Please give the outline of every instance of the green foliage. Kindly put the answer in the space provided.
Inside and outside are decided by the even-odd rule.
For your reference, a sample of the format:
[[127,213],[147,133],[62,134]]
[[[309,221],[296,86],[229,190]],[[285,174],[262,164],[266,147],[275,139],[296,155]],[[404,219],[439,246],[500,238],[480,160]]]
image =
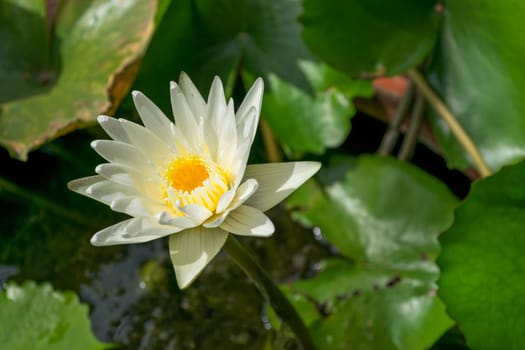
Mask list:
[[136,72],[136,64],[152,33],[155,2],[137,0],[124,2],[97,0],[64,1],[57,5],[55,16],[44,8],[45,1],[8,0],[0,3],[0,105],[0,143],[15,157],[25,161],[29,151],[58,136],[89,122],[94,122],[97,114],[113,112],[127,92]]
[[[298,59],[309,59],[310,54],[300,39],[300,26],[296,19],[300,12],[300,2],[291,0],[202,0],[198,1],[183,0],[172,2],[158,29],[145,58],[136,87],[148,95],[165,96],[169,80],[177,80],[181,71],[188,73],[205,97],[213,76],[218,75],[224,80],[227,90],[231,93],[239,69],[247,70],[250,74],[267,78],[269,73],[273,73],[299,86],[306,87],[307,82],[297,63]],[[166,98],[164,104],[160,101],[164,111],[169,111],[169,105]]]
[[71,292],[57,292],[48,284],[37,285],[33,282],[27,282],[20,286],[13,283],[8,283],[4,291],[0,292],[0,322],[3,326],[0,330],[0,342],[3,348],[11,350],[23,350],[27,349],[42,350],[68,350],[72,349],[89,350],[105,349],[109,346],[100,342],[91,334],[87,306],[79,303],[77,296]]
[[525,244],[525,185],[525,161],[517,165],[504,168],[495,176],[480,181],[474,184],[471,194],[457,210],[455,224],[440,238],[444,250],[438,260],[442,273],[439,283],[439,294],[447,304],[447,311],[457,322],[460,329],[464,332],[468,344],[475,349],[521,349],[525,347],[525,338],[522,331],[525,327],[522,311],[525,307],[523,297],[525,293],[523,248]]
[[263,118],[267,121],[274,132],[280,143],[291,156],[309,152],[316,154],[323,154],[327,147],[334,148],[340,145],[347,137],[350,130],[350,119],[355,113],[355,109],[352,104],[351,99],[358,96],[372,96],[372,91],[370,83],[358,80],[354,81],[325,65],[316,65],[310,62],[303,62],[302,67],[314,89],[314,96],[288,83],[274,75],[270,76],[269,92],[264,96],[263,107],[264,113]]
[[[521,38],[523,27],[522,17],[525,12],[525,3],[512,1],[496,2],[488,0],[474,1],[448,1],[441,28],[441,33],[430,76],[447,104],[463,126],[471,136],[492,169],[497,170],[504,165],[513,163],[525,157],[525,119],[522,114],[525,109],[525,77],[523,73],[523,58],[525,54],[525,43]],[[450,167],[464,169],[470,164],[468,159],[446,126],[435,119],[434,130]]]
[[[91,174],[101,159],[87,147],[92,139],[107,137],[94,127],[47,144],[52,139],[92,124],[99,113],[113,114],[120,105],[117,117],[136,117],[129,97],[122,102],[132,83],[169,114],[168,86],[185,70],[205,95],[214,75],[222,77],[229,96],[243,96],[250,80],[262,75],[266,84],[262,115],[287,159],[318,159],[325,165],[319,176],[293,195],[287,202],[291,215],[280,207],[269,213],[278,228],[273,238],[249,243],[277,280],[290,282],[281,286],[307,324],[320,349],[466,349],[465,343],[475,349],[524,349],[522,298],[525,288],[520,272],[524,270],[525,164],[525,94],[525,75],[521,74],[525,45],[521,37],[525,5],[518,1],[354,0],[329,2],[320,0],[160,0],[156,1],[74,0],[52,1],[0,0],[0,143],[15,158],[27,160],[29,152],[46,144],[22,165],[0,153],[0,285],[18,268],[17,280],[51,281],[56,288],[73,289],[89,299],[98,331],[128,348],[213,348],[244,349],[247,345],[291,347],[294,339],[288,327],[270,331],[258,323],[263,302],[251,284],[220,255],[194,287],[184,292],[176,291],[164,241],[135,250],[131,247],[93,248],[88,244],[90,234],[123,218],[99,204],[66,191],[66,181]],[[459,121],[496,174],[475,183],[471,193],[452,216],[458,200],[446,188],[458,185],[441,169],[442,182],[419,168],[387,157],[363,156],[351,159],[348,154],[370,152],[362,143],[380,138],[384,131],[358,125],[368,116],[358,115],[355,106],[381,111],[384,105],[371,98],[378,84],[354,78],[401,74],[416,67],[423,73]],[[9,281],[0,295],[0,325],[14,324],[0,332],[0,349],[78,349],[81,343],[88,349],[105,348],[90,334],[86,306],[80,305],[74,294],[56,292],[47,284],[27,283],[20,287]],[[432,131],[425,129],[424,138],[439,141],[435,149],[450,167],[464,170],[473,165],[456,138],[428,105]],[[265,159],[265,138],[256,138],[251,158]],[[440,166],[418,158],[431,173]]]
[[435,296],[438,270],[434,262],[439,250],[437,235],[450,225],[456,200],[442,184],[416,168],[395,160],[364,156],[357,159],[344,157],[336,159],[320,176],[320,184],[312,183],[300,189],[287,203],[299,209],[294,215],[306,225],[319,227],[324,237],[340,251],[341,258],[327,260],[317,275],[311,279],[297,282],[289,286],[289,292],[300,298],[318,305],[319,311],[315,320],[310,314],[306,318],[321,349],[345,349],[349,347],[368,349],[421,349],[429,347],[453,322],[445,315],[443,303]]
[[428,55],[434,44],[440,17],[434,11],[435,0],[407,0],[392,2],[387,2],[380,0],[342,0],[338,1],[304,0],[304,12],[300,20],[305,26],[304,35],[305,41],[314,52],[331,65],[354,76],[363,73],[369,73],[393,75],[401,73],[407,69],[418,64]]

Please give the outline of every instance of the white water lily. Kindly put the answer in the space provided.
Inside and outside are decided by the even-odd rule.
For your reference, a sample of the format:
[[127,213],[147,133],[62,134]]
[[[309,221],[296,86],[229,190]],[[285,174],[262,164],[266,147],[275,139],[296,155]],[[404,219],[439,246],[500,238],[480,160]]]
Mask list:
[[316,162],[294,162],[247,165],[248,155],[257,130],[263,92],[263,80],[258,78],[235,113],[232,99],[226,102],[221,81],[216,77],[212,83],[207,104],[187,75],[182,73],[178,84],[172,81],[170,87],[172,109],[175,123],[169,120],[156,105],[140,92],[133,91],[133,99],[144,126],[122,119],[99,115],[98,122],[113,140],[95,140],[91,145],[108,163],[98,165],[95,170],[97,175],[71,181],[68,185],[71,190],[109,205],[115,211],[129,214],[131,218],[97,232],[91,239],[92,245],[102,246],[145,242],[169,235],[169,249],[179,288],[186,288],[221,249],[230,233],[246,236],[270,236],[274,231],[274,225],[264,212],[280,202],[319,170],[320,164]]

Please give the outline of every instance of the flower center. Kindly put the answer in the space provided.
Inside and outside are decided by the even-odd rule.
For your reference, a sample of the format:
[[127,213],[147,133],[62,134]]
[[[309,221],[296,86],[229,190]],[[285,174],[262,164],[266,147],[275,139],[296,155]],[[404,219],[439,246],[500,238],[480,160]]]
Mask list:
[[176,190],[190,192],[203,184],[203,182],[209,178],[209,173],[207,167],[199,157],[191,156],[193,157],[181,158],[176,159],[167,167],[166,178],[169,186]]
[[212,212],[216,209],[218,202],[222,195],[229,190],[229,174],[211,160],[207,160],[197,155],[190,155],[176,158],[168,164],[163,173],[165,181],[163,188],[163,198],[167,205],[173,210],[176,215],[184,215],[180,209],[178,209],[190,204],[195,204],[203,206]]

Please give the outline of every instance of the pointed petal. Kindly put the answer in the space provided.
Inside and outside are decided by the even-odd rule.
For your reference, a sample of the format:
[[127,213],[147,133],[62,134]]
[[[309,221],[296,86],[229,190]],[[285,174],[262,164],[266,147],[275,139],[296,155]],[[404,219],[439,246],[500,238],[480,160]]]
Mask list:
[[67,186],[69,190],[76,192],[80,194],[88,196],[87,195],[87,189],[92,185],[98,183],[102,181],[106,181],[105,178],[99,175],[93,175],[95,176],[91,176],[77,179],[68,182]]
[[97,165],[95,169],[96,173],[113,182],[121,184],[127,186],[134,186],[132,176],[128,173],[132,170],[124,165],[113,163],[105,163]]
[[182,206],[178,206],[177,209],[178,209],[184,213],[187,217],[193,221],[195,225],[199,225],[201,224],[212,215],[212,212],[206,208],[200,205],[196,204],[187,204],[189,205]]
[[185,216],[175,216],[165,211],[164,211],[157,214],[156,217],[157,222],[162,225],[167,225],[175,227],[182,229],[192,228],[196,226],[193,221],[189,218]]
[[226,99],[225,97],[222,83],[219,77],[215,76],[212,83],[208,97],[207,112],[207,122],[211,125],[213,129],[218,131],[221,127],[226,109]]
[[168,145],[162,141],[159,137],[150,130],[140,125],[124,119],[118,119],[129,138],[130,143],[134,145],[144,156],[145,158],[154,162],[159,165],[164,165],[165,161],[170,157],[170,154]]
[[141,243],[157,239],[178,231],[178,229],[173,227],[160,225],[156,223],[148,217],[138,217],[126,220],[99,231],[91,239],[91,244],[97,246],[105,246],[123,244]]
[[120,142],[129,143],[129,139],[127,135],[123,129],[121,123],[116,119],[105,115],[101,115],[97,117],[98,123],[109,136],[113,139]]
[[250,146],[257,131],[259,115],[255,107],[251,107],[247,112],[243,114],[243,118],[242,121],[237,120],[237,133],[239,140],[249,140]]
[[244,204],[252,206],[262,211],[268,210],[283,200],[317,172],[322,164],[315,162],[289,162],[287,163],[275,163],[248,165],[245,174],[245,178],[255,178],[259,184],[258,190]]
[[247,113],[251,108],[254,108],[257,116],[257,123],[258,121],[258,117],[260,113],[261,109],[262,100],[264,89],[264,83],[262,79],[258,78],[252,86],[246,95],[243,101],[239,107],[237,113],[237,121],[238,125],[244,124]]
[[154,171],[154,168],[146,167],[138,167],[139,171],[135,168],[131,168],[128,166],[122,164],[112,163],[104,163],[98,165],[94,171],[108,180],[121,185],[130,186],[134,188],[143,195],[149,198],[162,198],[162,188],[157,184],[161,181],[159,173]]
[[243,204],[252,194],[256,192],[258,185],[257,181],[254,179],[249,179],[242,183],[238,188],[233,198],[226,209],[223,212],[219,211],[219,205],[216,211],[218,214],[211,217],[203,223],[203,227],[216,227],[221,225],[231,211],[234,210]]
[[189,105],[196,119],[206,116],[206,104],[202,96],[189,77],[183,72],[181,72],[179,80],[179,85],[184,94]]
[[220,125],[218,131],[218,145],[216,155],[218,163],[224,165],[224,167],[229,169],[237,155],[237,132],[233,101],[231,98],[228,104],[224,111],[220,121]]
[[271,220],[261,211],[255,208],[244,205],[242,205],[230,213],[223,222],[220,227],[229,232],[240,235],[268,237],[276,230]]
[[109,206],[115,211],[125,213],[129,215],[136,216],[150,215],[166,209],[164,205],[144,196],[138,192],[135,188],[112,182],[98,175],[70,181],[68,184],[69,189],[103,203]]
[[251,145],[251,140],[245,139],[238,144],[237,148],[236,157],[233,159],[230,170],[233,177],[235,178],[234,187],[238,186],[245,177],[244,175],[249,157]]
[[146,128],[148,128],[168,145],[174,144],[174,136],[172,132],[172,123],[156,105],[143,94],[137,91],[133,91],[132,94],[133,99],[138,112]]
[[198,135],[198,117],[195,116],[187,101],[186,97],[180,87],[174,82],[170,82],[170,94],[172,109],[175,121],[176,128],[179,129],[181,135],[187,136],[186,140],[193,145],[197,145],[199,140],[195,140],[193,135]]
[[232,115],[233,120],[228,120],[226,100],[222,83],[219,77],[215,76],[212,83],[208,96],[207,111],[207,116],[205,126],[206,135],[214,135],[215,144],[210,143],[210,151],[212,155],[212,159],[222,164],[219,160],[219,152],[222,151],[220,144],[225,140],[221,140],[222,134],[222,130],[225,126],[227,124],[235,123],[235,117]]
[[209,229],[198,227],[193,229],[189,229],[170,236],[169,245],[170,256],[175,272],[179,288],[183,289],[189,286],[202,271],[206,266],[220,250],[228,237],[228,233],[218,228],[214,229]]
[[91,143],[91,147],[101,156],[105,159],[110,162],[126,165],[132,168],[137,168],[146,164],[146,160],[143,156],[142,153],[133,146],[129,144],[110,140],[96,140]]
[[236,194],[237,189],[233,188],[232,189],[226,192],[220,197],[215,210],[218,214],[222,212],[228,207],[235,196]]

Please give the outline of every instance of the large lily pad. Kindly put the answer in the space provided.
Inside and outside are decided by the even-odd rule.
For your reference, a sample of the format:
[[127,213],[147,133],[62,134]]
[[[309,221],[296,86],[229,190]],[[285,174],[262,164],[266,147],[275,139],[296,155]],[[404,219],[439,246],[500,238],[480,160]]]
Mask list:
[[324,261],[318,274],[311,279],[297,282],[286,288],[293,302],[310,303],[318,310],[316,318],[312,317],[311,309],[304,308],[308,313],[306,318],[320,349],[422,349],[430,347],[453,323],[445,313],[443,304],[436,296],[436,283],[439,273],[434,260],[439,252],[438,235],[451,224],[456,199],[444,185],[415,167],[392,159],[366,156],[358,159],[343,158],[320,174],[321,185],[310,182],[289,200],[288,204],[297,207],[296,217],[305,224],[319,228],[324,236],[341,252],[341,258]]
[[37,285],[33,282],[27,282],[21,286],[11,283],[7,284],[5,290],[0,291],[0,322],[2,326],[0,330],[0,342],[5,349],[18,350],[26,349],[43,350],[68,350],[72,349],[89,350],[105,349],[109,346],[98,341],[91,333],[87,306],[80,304],[76,295],[71,292],[57,292],[49,284]]
[[[250,75],[267,77],[271,71],[289,82],[306,88],[307,82],[297,63],[298,59],[309,59],[310,54],[302,42],[300,35],[301,27],[296,18],[301,10],[301,2],[292,0],[198,0],[182,0],[173,2],[166,12],[148,51],[137,82],[136,87],[148,94],[167,97],[168,80],[177,80],[181,70],[187,72],[202,92],[205,94],[214,75],[222,77],[230,94],[238,72],[242,68],[249,71]],[[159,105],[169,111],[168,98],[163,102],[159,100]]]
[[137,60],[142,54],[153,31],[153,20],[156,8],[156,1],[145,1],[133,0],[119,1],[87,0],[63,1],[52,11],[46,11],[44,1],[9,0],[0,2],[0,37],[2,44],[0,48],[0,144],[7,148],[12,156],[25,160],[29,151],[58,136],[74,129],[80,125],[94,121],[98,114],[112,112],[127,92],[137,70]]
[[473,184],[472,191],[465,201],[456,211],[454,225],[441,236],[442,253],[438,260],[442,274],[439,280],[439,294],[447,304],[447,311],[456,322],[465,335],[468,344],[474,349],[525,349],[525,320],[523,316],[525,288],[525,257],[522,250],[525,245],[525,162],[513,166],[504,168],[496,175]]
[[[473,139],[490,166],[495,170],[506,164],[510,164],[525,157],[525,119],[522,114],[525,109],[525,76],[523,72],[523,58],[525,54],[525,43],[522,39],[523,19],[525,12],[525,2],[511,1],[469,0],[471,1],[446,1],[440,39],[431,77],[446,103]],[[436,119],[434,129],[449,165],[462,169],[470,164],[466,155],[446,126]]]
[[439,20],[439,16],[434,10],[436,0],[406,0],[391,2],[387,2],[380,0],[343,0],[335,1],[313,0],[304,0],[304,12],[300,20],[305,26],[304,35],[305,41],[313,52],[335,67],[352,75],[367,73],[394,75],[420,63],[431,50],[435,42]]
[[307,152],[318,154],[324,153],[325,149],[337,147],[347,138],[351,127],[350,120],[356,112],[351,99],[358,96],[363,97],[370,97],[373,93],[371,85],[368,81],[353,80],[323,64],[314,64],[310,62],[303,62],[301,66],[305,72],[314,90],[313,96],[293,85],[288,83],[274,75],[270,76],[270,90],[266,93],[263,103],[264,118],[269,124],[280,143],[291,156]]

